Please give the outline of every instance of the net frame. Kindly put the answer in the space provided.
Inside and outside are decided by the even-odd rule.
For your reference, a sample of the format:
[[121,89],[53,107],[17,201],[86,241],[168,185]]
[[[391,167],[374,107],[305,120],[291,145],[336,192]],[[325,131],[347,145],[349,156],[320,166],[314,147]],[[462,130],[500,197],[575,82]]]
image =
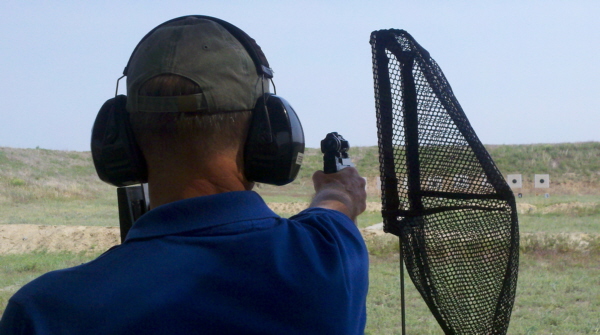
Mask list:
[[391,29],[372,32],[371,38],[382,192],[382,213],[385,232],[400,236],[401,257],[412,281],[446,334],[505,334],[508,328],[517,285],[519,238],[517,211],[513,193],[487,151],[476,135],[442,71],[426,50],[422,47],[404,30]]

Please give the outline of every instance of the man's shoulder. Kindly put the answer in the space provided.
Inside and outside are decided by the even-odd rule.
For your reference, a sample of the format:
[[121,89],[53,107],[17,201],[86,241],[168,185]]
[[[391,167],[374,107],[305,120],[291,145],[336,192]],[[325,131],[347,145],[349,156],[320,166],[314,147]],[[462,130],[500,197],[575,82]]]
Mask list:
[[313,222],[322,223],[331,223],[338,224],[344,226],[355,226],[353,221],[346,215],[338,211],[330,209],[318,207],[311,207],[306,209],[289,218],[292,220],[309,223]]
[[311,207],[291,217],[290,216],[290,221],[297,222],[305,227],[333,237],[337,239],[350,239],[360,241],[363,245],[364,243],[362,236],[356,225],[347,215],[335,210],[317,207]]

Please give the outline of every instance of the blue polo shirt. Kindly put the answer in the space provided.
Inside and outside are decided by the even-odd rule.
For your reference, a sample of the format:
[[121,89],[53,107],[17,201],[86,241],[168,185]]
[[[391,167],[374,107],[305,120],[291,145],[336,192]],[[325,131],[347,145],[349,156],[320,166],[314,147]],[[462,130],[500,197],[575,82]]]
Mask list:
[[289,219],[281,218],[270,210],[258,194],[248,191],[226,193],[183,200],[157,207],[140,218],[131,229],[125,242],[86,264],[45,274],[25,286],[11,298],[0,323],[0,334],[362,334],[365,326],[368,279],[368,254],[362,237],[352,221],[340,212],[318,208],[310,208]]

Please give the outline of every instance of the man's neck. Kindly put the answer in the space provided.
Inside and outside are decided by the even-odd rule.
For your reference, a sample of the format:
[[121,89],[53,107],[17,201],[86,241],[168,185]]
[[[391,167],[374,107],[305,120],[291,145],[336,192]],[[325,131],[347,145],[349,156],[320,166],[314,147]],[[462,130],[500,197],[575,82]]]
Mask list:
[[246,181],[235,159],[230,156],[221,155],[217,155],[206,162],[208,164],[194,164],[191,162],[164,161],[159,164],[149,165],[149,180],[150,206],[154,208],[164,204],[184,199],[227,192],[248,190],[252,189],[253,184]]

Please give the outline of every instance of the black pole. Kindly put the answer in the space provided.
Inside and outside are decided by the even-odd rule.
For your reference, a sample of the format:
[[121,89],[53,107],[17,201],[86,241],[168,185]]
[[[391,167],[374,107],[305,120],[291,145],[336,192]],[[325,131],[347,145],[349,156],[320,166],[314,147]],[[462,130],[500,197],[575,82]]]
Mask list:
[[145,213],[148,209],[146,205],[144,190],[142,185],[134,185],[136,186],[118,187],[117,189],[117,193],[119,216],[121,239],[122,244],[124,242],[128,232],[137,219]]
[[404,269],[403,254],[402,241],[400,237],[399,238],[399,255],[400,277],[400,284],[401,306],[401,321],[402,335],[405,335],[406,332],[405,327],[405,296],[404,273]]

